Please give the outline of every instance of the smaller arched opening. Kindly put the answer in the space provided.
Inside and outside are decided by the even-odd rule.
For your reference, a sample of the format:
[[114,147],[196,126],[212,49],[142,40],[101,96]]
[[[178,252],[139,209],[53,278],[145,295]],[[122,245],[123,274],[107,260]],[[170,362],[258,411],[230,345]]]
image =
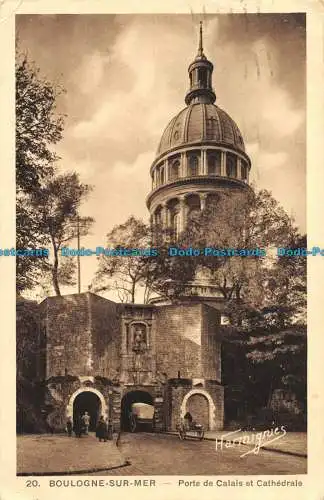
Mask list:
[[245,162],[241,162],[241,179],[245,181],[247,181],[248,175],[248,170],[247,166]]
[[188,166],[189,176],[198,176],[199,174],[199,157],[197,153],[190,153],[188,157]]
[[98,390],[91,388],[81,388],[72,395],[69,401],[67,408],[67,416],[72,418],[74,423],[79,418],[86,412],[88,412],[90,419],[90,425],[89,430],[94,431],[96,427],[98,420],[102,414],[105,417],[107,417],[107,405],[103,396]]
[[173,235],[171,235],[174,240],[178,237],[180,230],[180,213],[179,215],[180,209],[179,200],[177,198],[169,200],[167,205],[169,216],[169,226],[171,230],[172,234]]
[[197,194],[191,194],[186,197],[187,215],[187,216],[189,220],[196,216],[200,213],[201,207],[201,203],[200,196]]
[[162,208],[160,204],[155,210],[154,212],[154,216],[153,220],[154,226],[159,227],[162,225]]
[[220,151],[216,151],[214,152],[208,153],[207,158],[208,175],[221,175],[221,153]]
[[175,180],[179,178],[180,174],[180,161],[177,159],[173,161],[170,166],[170,180]]
[[194,420],[202,424],[206,430],[214,430],[216,425],[215,420],[215,405],[211,396],[206,390],[202,389],[193,389],[184,396],[181,406],[180,411],[180,418],[183,419],[186,413],[190,412]]
[[226,156],[226,173],[228,177],[233,177],[233,178],[237,177],[237,159],[235,155],[230,153],[227,153]]

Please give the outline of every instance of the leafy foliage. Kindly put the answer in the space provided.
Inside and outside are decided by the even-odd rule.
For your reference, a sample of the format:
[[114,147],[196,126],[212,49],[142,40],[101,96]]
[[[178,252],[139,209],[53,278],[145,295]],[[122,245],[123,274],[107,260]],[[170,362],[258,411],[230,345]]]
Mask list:
[[[69,258],[59,263],[59,251],[62,245],[76,237],[77,229],[76,221],[81,203],[91,190],[90,186],[81,183],[76,173],[58,174],[56,163],[59,158],[53,150],[53,146],[63,137],[64,115],[57,113],[57,101],[64,91],[59,85],[54,86],[40,75],[40,70],[30,63],[25,55],[20,55],[17,48],[16,61],[16,184],[17,188],[16,201],[16,248],[36,249],[53,246],[53,259],[34,257],[17,257],[17,289],[19,293],[41,284],[45,289],[49,290],[49,282],[52,282],[56,294],[60,295],[60,285],[74,285],[75,262]],[[86,235],[93,221],[91,217],[79,217],[80,236]]]
[[70,285],[74,283],[73,277],[76,267],[74,261],[65,257],[60,259],[59,254],[61,247],[77,237],[78,230],[81,237],[88,233],[93,221],[92,217],[79,217],[78,214],[81,203],[88,195],[91,190],[90,186],[80,182],[79,177],[77,173],[67,173],[54,176],[46,182],[31,196],[32,203],[38,210],[39,226],[43,234],[47,236],[51,243],[53,251],[53,262],[47,261],[47,270],[51,273],[53,286],[56,294],[60,296],[60,288],[59,284],[66,285]]
[[16,62],[16,174],[17,190],[26,193],[34,192],[43,180],[47,178],[53,171],[53,165],[57,158],[54,152],[50,150],[49,146],[58,142],[62,137],[64,116],[56,113],[56,100],[64,90],[58,87],[53,87],[51,83],[41,78],[39,70],[29,63],[26,56],[22,56],[17,53]]
[[[100,292],[111,290],[117,291],[120,302],[135,302],[137,289],[146,287],[146,261],[139,256],[110,256],[102,255],[98,257],[99,265],[95,278],[92,284],[93,291]],[[131,215],[124,224],[117,225],[107,235],[107,247],[111,249],[144,249],[150,247],[150,239],[151,233],[149,227],[141,221]]]
[[[17,47],[16,58],[16,210],[16,248],[42,248],[49,243],[48,235],[44,234],[39,224],[38,211],[32,204],[30,198],[45,180],[51,177],[54,171],[54,164],[58,156],[51,150],[51,146],[61,140],[64,122],[64,117],[56,112],[56,99],[64,91],[60,87],[52,87],[51,83],[41,78],[39,70],[28,62],[26,55],[20,55]],[[46,261],[41,258],[22,258],[17,258],[17,278],[16,282],[18,292],[35,287],[46,267]]]

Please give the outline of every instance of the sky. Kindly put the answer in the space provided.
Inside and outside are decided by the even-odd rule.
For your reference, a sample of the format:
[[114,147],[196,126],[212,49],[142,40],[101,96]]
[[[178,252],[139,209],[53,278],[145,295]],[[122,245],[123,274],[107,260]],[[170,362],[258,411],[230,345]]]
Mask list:
[[[16,15],[16,28],[20,47],[39,68],[41,74],[55,84],[63,86],[67,92],[58,99],[58,112],[66,114],[64,137],[55,149],[60,157],[59,169],[79,172],[82,182],[93,185],[93,190],[80,212],[96,219],[89,236],[83,238],[82,247],[106,246],[106,235],[114,225],[122,223],[131,215],[147,220],[148,216],[145,199],[150,190],[149,168],[155,157],[161,135],[171,118],[185,107],[184,97],[189,85],[187,69],[197,53],[200,15],[68,15]],[[214,63],[213,84],[217,97],[216,103],[232,117],[241,130],[252,165],[250,178],[258,189],[268,189],[294,219],[302,232],[306,230],[306,33],[303,15],[251,14],[204,15],[204,53]],[[97,266],[96,257],[83,257],[81,261],[82,291],[87,290]],[[66,289],[63,293],[74,293],[77,289]]]

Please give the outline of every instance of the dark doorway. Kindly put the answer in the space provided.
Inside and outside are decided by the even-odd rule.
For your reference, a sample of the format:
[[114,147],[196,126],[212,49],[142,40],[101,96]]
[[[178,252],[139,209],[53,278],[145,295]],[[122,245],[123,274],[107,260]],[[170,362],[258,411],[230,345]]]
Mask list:
[[73,406],[73,417],[74,423],[78,416],[82,416],[86,410],[90,417],[90,422],[89,431],[95,431],[98,420],[101,415],[101,403],[99,397],[94,393],[90,391],[84,391],[77,396],[74,401]]
[[129,392],[123,396],[121,403],[121,430],[126,431],[130,431],[130,424],[129,415],[131,408],[132,403],[139,403],[139,402],[148,404],[153,405],[153,399],[151,395],[147,392],[138,390],[139,391],[133,391]]
[[210,429],[209,428],[209,403],[206,397],[202,394],[193,394],[188,399],[186,407],[186,411],[190,412],[194,420],[198,423],[203,425],[206,430]]

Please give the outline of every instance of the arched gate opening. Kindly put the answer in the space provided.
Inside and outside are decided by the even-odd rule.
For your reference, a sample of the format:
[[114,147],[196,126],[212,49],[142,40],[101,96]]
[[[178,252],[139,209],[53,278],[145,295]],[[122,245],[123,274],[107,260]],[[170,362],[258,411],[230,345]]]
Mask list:
[[152,395],[145,391],[137,390],[136,391],[132,391],[125,394],[122,399],[121,404],[121,430],[129,432],[130,430],[130,421],[129,417],[131,410],[131,405],[134,403],[144,403],[148,404],[153,405],[153,400]]

